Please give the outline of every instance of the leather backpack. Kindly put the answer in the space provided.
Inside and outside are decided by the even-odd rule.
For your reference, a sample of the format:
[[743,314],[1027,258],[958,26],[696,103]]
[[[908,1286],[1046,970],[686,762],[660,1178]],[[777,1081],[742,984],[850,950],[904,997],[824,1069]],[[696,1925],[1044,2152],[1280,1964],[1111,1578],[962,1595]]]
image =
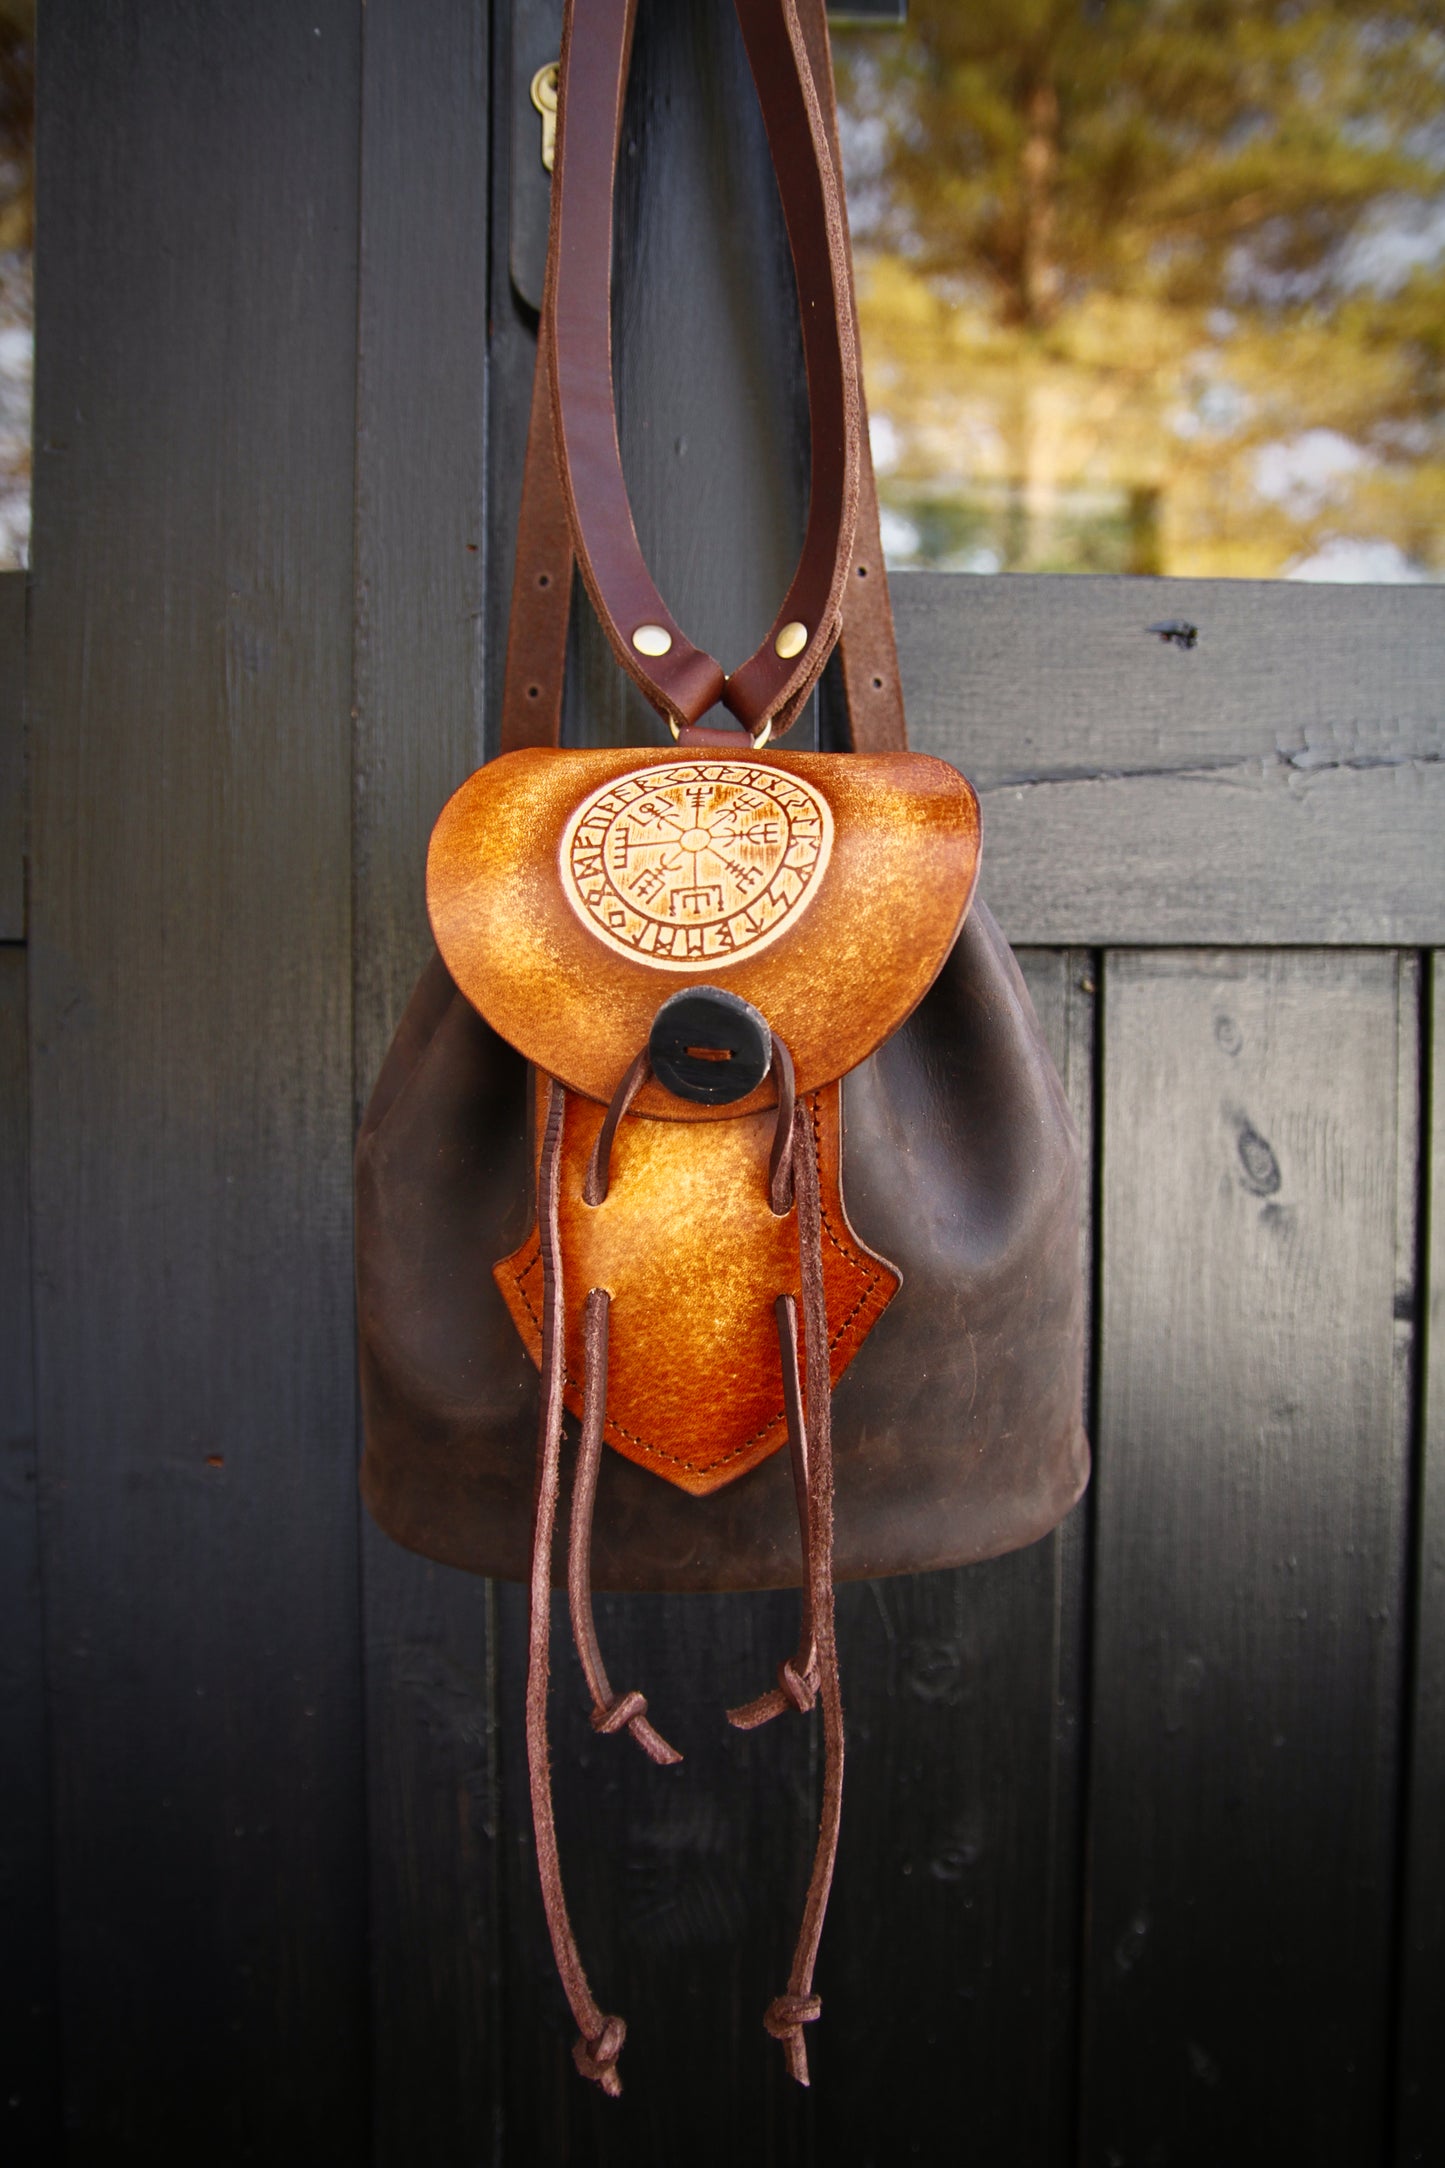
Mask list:
[[[826,1770],[820,1829],[792,1972],[764,2020],[806,2085],[805,2033],[841,1810],[843,1727],[833,1616],[834,1580],[960,1565],[1029,1543],[1057,1524],[1085,1486],[1079,1149],[1067,1105],[1010,950],[974,894],[981,845],[975,794],[946,763],[909,753],[857,372],[855,324],[823,0],[735,0],[773,156],[797,280],[811,413],[810,502],[799,568],[765,641],[728,673],[673,621],[648,572],[631,522],[615,427],[610,346],[612,201],[634,0],[570,0],[563,51],[549,259],[518,542],[499,757],[462,784],[436,823],[426,887],[438,949],[403,1017],[364,1116],[357,1151],[357,1258],[366,1504],[389,1535],[446,1564],[531,1584],[527,1740],[540,1874],[553,1948],[578,2027],[577,2067],[615,2095],[625,2026],[595,2001],[567,1919],[553,1818],[546,1727],[550,1590],[565,1585],[596,1730],[629,1733],[656,1763],[677,1761],[637,1690],[613,1691],[593,1626],[591,1590],[802,1589],[799,1641],[770,1686],[728,1718],[744,1728],[821,1704]],[[560,748],[561,681],[574,562],[618,660],[670,726],[676,744],[617,752]],[[777,750],[839,644],[853,750],[829,755]]]

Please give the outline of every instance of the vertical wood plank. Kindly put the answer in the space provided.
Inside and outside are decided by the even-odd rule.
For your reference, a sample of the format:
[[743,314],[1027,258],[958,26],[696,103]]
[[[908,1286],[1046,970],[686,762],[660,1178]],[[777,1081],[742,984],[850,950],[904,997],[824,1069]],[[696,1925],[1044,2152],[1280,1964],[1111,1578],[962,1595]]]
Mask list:
[[44,1671],[32,1373],[25,955],[18,946],[0,946],[0,1771],[0,1910],[5,1958],[0,1968],[0,2130],[10,2157],[43,2168],[63,2158],[56,1967],[56,1929]]
[[1088,2162],[1259,2163],[1308,2158],[1314,2168],[1366,2168],[1383,2157],[1402,1653],[1417,1072],[1417,973],[1413,959],[1354,952],[1117,955],[1108,958],[1104,1030],[1102,1338],[1098,1437],[1083,2155]]
[[[358,391],[354,776],[355,1071],[363,1102],[415,977],[431,950],[422,887],[427,837],[442,802],[483,757],[487,562],[485,516],[488,211],[488,12],[473,0],[370,0],[365,12]],[[371,1905],[373,2150],[375,2168],[448,2168],[493,2157],[497,2084],[490,1994],[495,1955],[488,1588],[401,1550],[364,1518],[362,1555],[366,1667],[366,1753]]]
[[0,574],[0,941],[19,942],[25,936],[25,854],[26,840],[24,698],[26,615],[26,574],[18,571]]
[[1445,2075],[1440,2047],[1445,2037],[1445,1655],[1445,954],[1431,957],[1430,1107],[1428,1133],[1423,1439],[1418,1461],[1419,1483],[1406,1861],[1403,1889],[1400,2052],[1395,2158],[1402,2168],[1425,2168],[1445,2157]]
[[366,2155],[365,1907],[349,1192],[352,1113],[350,731],[360,7],[357,0],[257,0],[241,10],[178,0],[53,0],[41,19],[38,185],[46,229],[39,276],[32,649],[32,1074],[36,1380],[55,1790],[68,2159],[73,2163],[359,2159]]
[[[818,1980],[827,2011],[817,2039],[820,2160],[889,2168],[897,2160],[946,2158],[958,2141],[960,2102],[967,2102],[967,2148],[988,2160],[1062,2164],[1072,2158],[1075,1928],[1079,1842],[1078,1735],[1085,1518],[1081,1508],[1048,1538],[1017,1554],[974,1567],[840,1589],[840,1643],[849,1739],[848,1786],[835,1892]],[[1087,1145],[1092,1115],[1093,977],[1085,952],[1035,952],[1023,959],[1031,993]]]

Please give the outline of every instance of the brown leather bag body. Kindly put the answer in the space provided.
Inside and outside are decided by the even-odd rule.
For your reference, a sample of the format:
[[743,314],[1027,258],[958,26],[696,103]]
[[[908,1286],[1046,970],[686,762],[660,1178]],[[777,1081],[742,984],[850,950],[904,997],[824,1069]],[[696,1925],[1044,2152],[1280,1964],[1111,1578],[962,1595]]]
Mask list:
[[[516,570],[500,758],[461,786],[433,836],[427,893],[441,954],[417,986],[366,1111],[357,1152],[357,1250],[367,1505],[394,1538],[449,1565],[532,1582],[528,1737],[541,1874],[554,1947],[579,2026],[578,2068],[614,2093],[623,2027],[593,2001],[562,1903],[545,1740],[549,1590],[565,1581],[598,1730],[627,1730],[657,1762],[675,1760],[637,1693],[613,1694],[592,1629],[591,1590],[803,1588],[802,1632],[774,1687],[730,1717],[746,1727],[822,1700],[827,1757],[823,1821],[793,1974],[765,2019],[799,2078],[841,1799],[842,1728],[832,1621],[833,1580],[961,1564],[1032,1542],[1068,1511],[1085,1484],[1079,1150],[1067,1106],[1011,952],[974,894],[980,840],[974,794],[945,764],[909,754],[861,414],[823,0],[737,0],[793,245],[809,377],[813,471],[805,550],[773,629],[751,661],[727,675],[669,617],[635,542],[617,448],[608,344],[612,178],[631,27],[631,0],[578,0],[568,9],[548,279]],[[674,728],[676,749],[591,754],[557,749],[562,662],[573,556],[620,661]],[[840,636],[854,751],[844,756],[775,752]],[[724,731],[702,721],[719,701],[743,727]]]
[[[931,990],[902,1028],[842,1081],[843,1151],[848,1216],[870,1246],[897,1265],[903,1284],[833,1393],[836,1577],[850,1580],[973,1562],[1023,1546],[1050,1530],[1079,1497],[1089,1469],[1082,1427],[1082,1284],[1078,1257],[1079,1159],[1072,1124],[1016,964],[988,912],[976,904]],[[395,1539],[450,1566],[525,1581],[533,1534],[538,1375],[491,1270],[524,1243],[534,1218],[527,1062],[479,1017],[438,960],[419,982],[367,1108],[358,1150],[358,1238],[366,1440],[363,1485],[370,1512]],[[788,1456],[775,1454],[734,1484],[697,1499],[611,1454],[599,1474],[593,1553],[594,1584],[602,1590],[739,1590],[797,1586],[803,1576]]]

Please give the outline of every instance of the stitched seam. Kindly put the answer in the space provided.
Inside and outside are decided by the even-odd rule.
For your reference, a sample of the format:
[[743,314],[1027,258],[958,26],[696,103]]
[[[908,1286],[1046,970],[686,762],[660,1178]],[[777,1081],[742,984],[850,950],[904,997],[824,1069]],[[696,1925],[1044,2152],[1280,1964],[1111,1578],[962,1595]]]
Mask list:
[[[611,1430],[635,1443],[648,1454],[696,1472],[704,1472],[723,1465],[746,1452],[780,1422],[786,1422],[786,1410],[781,1407],[776,1414],[751,1436],[718,1460],[702,1462],[673,1453],[634,1432],[609,1415],[605,1417],[604,1430]],[[540,1333],[541,1321],[524,1283],[522,1270],[513,1267],[512,1277],[531,1321]],[[583,1382],[563,1366],[565,1382],[579,1393],[583,1391]]]

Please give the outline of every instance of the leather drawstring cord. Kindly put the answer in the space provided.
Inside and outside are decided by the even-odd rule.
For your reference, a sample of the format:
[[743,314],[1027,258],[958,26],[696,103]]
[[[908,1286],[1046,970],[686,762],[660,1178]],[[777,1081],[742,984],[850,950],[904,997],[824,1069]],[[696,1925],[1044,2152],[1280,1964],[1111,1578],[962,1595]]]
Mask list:
[[831,1435],[831,1379],[823,1268],[819,1176],[811,1125],[800,1112],[794,1123],[792,1160],[799,1224],[807,1416],[799,1398],[795,1332],[796,1316],[791,1296],[781,1297],[776,1306],[795,1487],[798,1494],[805,1566],[802,1624],[797,1655],[779,1668],[779,1687],[728,1714],[733,1725],[749,1730],[792,1707],[806,1713],[821,1692],[825,1751],[824,1792],[814,1862],[786,1992],[774,2000],[763,2017],[766,2030],[784,2046],[790,2076],[805,2087],[810,2082],[803,2026],[820,2016],[821,2002],[811,1987],[834,1869],[841,1812],[844,1746],[834,1615],[833,1568],[833,1485]]
[[[780,1217],[790,1209],[793,1190],[792,1158],[795,1100],[794,1065],[786,1045],[773,1033],[771,1068],[776,1081],[777,1111],[769,1162],[769,1203],[774,1213]],[[649,1049],[645,1045],[633,1060],[617,1087],[603,1117],[589,1162],[583,1189],[584,1202],[595,1208],[606,1200],[610,1184],[612,1151],[617,1129],[651,1072]]]
[[570,1523],[568,1586],[574,1640],[593,1702],[590,1721],[595,1731],[607,1736],[626,1727],[644,1752],[658,1765],[676,1764],[684,1758],[646,1721],[647,1699],[636,1690],[614,1698],[596,1638],[590,1578],[592,1522],[605,1419],[610,1295],[604,1290],[592,1289],[587,1296],[584,1329],[585,1361],[584,1407],[579,1455],[574,1481]]
[[610,1183],[612,1146],[618,1126],[651,1072],[649,1049],[645,1045],[633,1060],[614,1092],[597,1135],[584,1183],[583,1195],[585,1203],[594,1208],[605,1201]]
[[[790,1209],[793,1199],[792,1159],[796,1097],[794,1068],[790,1052],[775,1032],[771,1037],[771,1067],[777,1090],[777,1112],[769,1163],[769,1202],[774,1215],[781,1216]],[[784,1359],[785,1393],[789,1361]],[[793,1374],[796,1383],[796,1358],[793,1354]]]
[[797,1307],[792,1295],[778,1296],[775,1308],[783,1378],[790,1456],[805,1565],[797,1652],[778,1665],[778,1685],[745,1704],[728,1710],[728,1723],[741,1730],[754,1730],[791,1707],[802,1713],[810,1712],[817,1698],[819,1673],[816,1638],[813,1631],[807,1445],[797,1354]]
[[[770,1205],[780,1215],[797,1204],[806,1391],[799,1377],[796,1300],[784,1293],[775,1304],[791,1462],[805,1562],[798,1654],[779,1668],[779,1687],[727,1715],[736,1728],[751,1729],[790,1707],[808,1712],[822,1693],[825,1751],[824,1795],[814,1862],[787,1988],[764,2013],[765,2028],[784,2045],[789,2072],[802,2085],[810,2083],[803,2027],[821,2013],[812,1981],[833,1873],[841,1811],[843,1734],[834,1625],[831,1387],[818,1168],[812,1125],[795,1100],[792,1061],[783,1043],[772,1039],[779,1102],[767,1178]],[[566,1092],[550,1077],[538,1181],[538,1222],[543,1273],[542,1396],[531,1578],[526,1723],[531,1796],[542,1894],[557,1968],[580,2033],[572,2051],[578,2071],[615,2097],[622,2091],[617,2062],[627,2034],[624,2020],[603,2012],[592,1995],[567,1913],[553,1811],[547,1729],[552,1551],[559,1494],[564,1381],[565,1301],[560,1234],[560,1171]],[[614,1697],[597,1642],[590,1579],[592,1525],[606,1414],[610,1295],[592,1288],[585,1302],[583,1418],[569,1529],[568,1588],[574,1639],[592,1700],[591,1723],[603,1735],[627,1728],[650,1758],[664,1766],[683,1758],[647,1721],[645,1697],[636,1690]],[[606,1201],[616,1129],[651,1071],[644,1047],[618,1085],[598,1133],[584,1185],[584,1199],[594,1206]]]
[[539,1169],[538,1214],[544,1286],[537,1486],[530,1584],[529,1663],[526,1698],[526,1728],[532,1810],[542,1895],[555,1962],[580,2035],[572,2051],[577,2070],[615,2098],[622,2091],[617,2061],[626,2036],[625,2021],[602,2011],[591,1992],[566,1909],[552,1801],[547,1726],[552,1547],[559,1490],[563,1402],[565,1316],[559,1221],[560,1162],[565,1102],[565,1089],[549,1077],[547,1111]]

